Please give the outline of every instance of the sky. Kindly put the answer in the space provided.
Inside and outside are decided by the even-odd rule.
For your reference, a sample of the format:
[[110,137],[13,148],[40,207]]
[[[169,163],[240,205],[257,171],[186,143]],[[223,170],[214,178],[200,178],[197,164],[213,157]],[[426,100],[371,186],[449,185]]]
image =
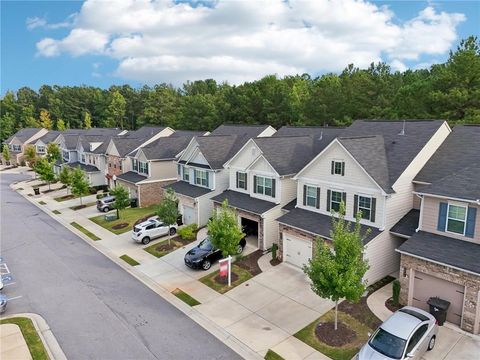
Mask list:
[[448,57],[449,51],[457,47],[461,39],[473,35],[480,36],[480,1],[429,1],[281,0],[180,1],[176,0],[137,0],[35,1],[1,0],[1,37],[0,94],[26,86],[36,90],[43,84],[68,86],[89,85],[107,88],[114,84],[129,84],[135,87],[165,82],[180,86],[183,82],[210,78],[235,84],[256,80],[268,74],[281,76],[308,73],[314,76],[330,72],[339,72],[351,63],[362,68],[373,62],[384,61],[395,70],[426,68],[435,63],[444,62]]

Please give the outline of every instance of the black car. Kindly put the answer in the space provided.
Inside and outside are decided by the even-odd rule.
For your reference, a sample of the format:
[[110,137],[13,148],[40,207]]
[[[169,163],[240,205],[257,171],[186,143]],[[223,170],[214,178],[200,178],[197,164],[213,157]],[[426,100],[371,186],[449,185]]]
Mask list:
[[[186,265],[191,268],[196,269],[201,269],[206,270],[210,269],[211,265],[222,258],[222,251],[214,248],[208,237],[203,240],[195,247],[186,253],[184,260]],[[242,238],[238,245],[237,250],[237,254],[241,254],[246,246],[246,242],[245,238]]]

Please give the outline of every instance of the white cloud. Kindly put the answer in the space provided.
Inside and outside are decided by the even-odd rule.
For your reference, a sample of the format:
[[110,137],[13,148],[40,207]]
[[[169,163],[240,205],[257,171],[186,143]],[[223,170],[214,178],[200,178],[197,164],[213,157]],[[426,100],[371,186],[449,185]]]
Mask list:
[[171,82],[178,84],[187,80],[209,78],[236,83],[255,79],[267,74],[275,73],[282,75],[309,72],[339,71],[350,63],[363,67],[380,60],[388,61],[396,70],[406,69],[405,60],[415,60],[426,55],[437,55],[447,52],[456,38],[456,26],[466,18],[462,14],[437,12],[431,4],[413,18],[400,24],[394,22],[395,15],[386,7],[363,1],[347,0],[332,1],[322,0],[301,1],[295,0],[215,1],[209,6],[176,3],[171,0],[129,0],[115,1],[87,0],[75,20],[74,28],[66,38],[57,40],[46,38],[37,43],[38,55],[50,57],[65,53],[75,56],[93,53],[108,56],[118,61],[117,76],[147,82]]
[[76,16],[78,14],[72,14],[63,21],[58,23],[49,23],[45,17],[35,17],[26,19],[26,25],[28,30],[33,30],[37,28],[42,28],[52,30],[63,28],[67,28],[72,26],[75,24]]

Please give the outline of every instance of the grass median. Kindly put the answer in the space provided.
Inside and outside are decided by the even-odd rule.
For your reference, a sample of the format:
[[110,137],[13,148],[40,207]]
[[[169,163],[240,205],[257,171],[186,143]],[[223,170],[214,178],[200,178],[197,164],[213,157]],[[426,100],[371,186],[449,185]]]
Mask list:
[[125,254],[119,257],[127,263],[132,266],[136,266],[141,264],[140,263],[134,259],[129,256]]
[[4,319],[0,320],[0,324],[15,324],[19,326],[21,330],[23,336],[25,340],[33,360],[48,360],[49,358],[46,350],[32,322],[29,318],[19,317],[13,317],[15,318]]
[[115,234],[119,235],[131,230],[136,221],[150,215],[154,216],[157,205],[144,208],[128,208],[120,211],[120,219],[118,219],[111,221],[105,219],[105,214],[97,216],[90,218],[90,220]]
[[102,239],[98,237],[94,234],[89,231],[79,224],[75,222],[71,222],[70,225],[71,225],[95,241],[101,240]]
[[200,302],[191,296],[180,289],[178,288],[177,288],[171,292],[178,298],[190,306],[195,306],[201,304]]

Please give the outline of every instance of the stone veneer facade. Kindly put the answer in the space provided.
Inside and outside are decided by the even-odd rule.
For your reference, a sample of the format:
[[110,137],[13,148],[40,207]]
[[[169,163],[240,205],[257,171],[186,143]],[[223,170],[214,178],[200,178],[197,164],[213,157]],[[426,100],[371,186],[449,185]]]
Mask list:
[[[291,227],[285,224],[279,223],[279,239],[277,255],[277,259],[283,262],[283,233],[285,232],[291,235],[299,238],[305,240],[312,241],[312,254],[316,251],[317,246],[318,246],[316,241],[313,241],[320,236],[295,228]],[[324,239],[328,244],[331,241]]]
[[400,275],[401,290],[400,295],[400,304],[408,305],[409,297],[410,276],[415,273],[409,270],[414,270],[461,285],[465,286],[465,295],[463,307],[463,314],[461,324],[461,328],[467,332],[479,334],[480,311],[478,311],[478,303],[480,288],[480,276],[465,272],[404,254],[401,254]]

